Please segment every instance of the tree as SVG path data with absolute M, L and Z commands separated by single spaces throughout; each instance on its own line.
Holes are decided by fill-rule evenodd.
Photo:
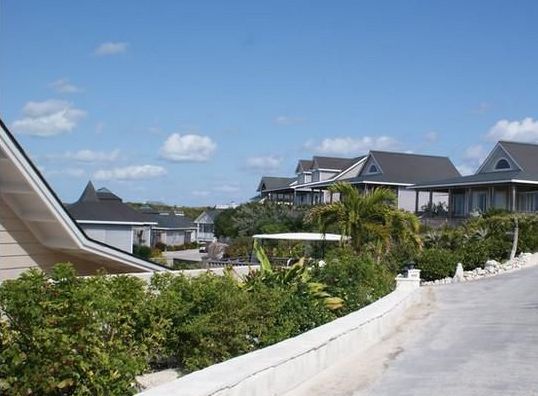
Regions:
M 379 188 L 367 193 L 362 193 L 348 183 L 339 182 L 329 187 L 329 192 L 340 194 L 340 201 L 318 206 L 311 209 L 308 215 L 309 221 L 318 223 L 322 232 L 326 232 L 330 227 L 336 226 L 341 234 L 349 237 L 348 243 L 358 252 L 373 246 L 380 251 L 385 251 L 396 244 L 401 243 L 411 243 L 419 245 L 420 241 L 418 236 L 419 224 L 416 216 L 395 208 L 396 196 L 391 190 L 384 188 Z

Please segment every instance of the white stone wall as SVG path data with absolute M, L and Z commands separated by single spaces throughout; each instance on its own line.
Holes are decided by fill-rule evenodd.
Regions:
M 418 286 L 419 279 L 409 279 L 405 285 L 374 303 L 358 311 L 295 337 L 257 351 L 217 364 L 141 393 L 138 395 L 151 396 L 209 396 L 279 395 L 292 390 L 303 382 L 313 377 L 330 366 L 354 353 L 360 352 L 379 342 L 398 325 L 407 309 L 421 300 L 422 294 Z

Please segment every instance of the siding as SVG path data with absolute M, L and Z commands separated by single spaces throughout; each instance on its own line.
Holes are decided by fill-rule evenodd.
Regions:
M 96 269 L 96 265 L 69 255 L 54 251 L 44 246 L 39 242 L 28 228 L 7 205 L 0 197 L 0 281 L 17 277 L 23 272 L 31 268 L 39 268 L 45 271 L 50 270 L 54 264 L 61 262 L 71 262 L 76 264 L 75 266 L 80 272 L 93 271 Z
M 15 278 L 30 268 L 39 268 L 47 273 L 56 263 L 72 263 L 79 275 L 94 275 L 98 269 L 103 268 L 111 273 L 133 272 L 133 268 L 100 257 L 94 256 L 90 259 L 82 252 L 77 250 L 75 256 L 67 252 L 51 249 L 41 244 L 28 228 L 7 205 L 0 196 L 0 281 Z
M 89 238 L 102 242 L 129 253 L 132 253 L 133 234 L 132 226 L 122 225 L 105 225 L 81 224 L 82 228 Z

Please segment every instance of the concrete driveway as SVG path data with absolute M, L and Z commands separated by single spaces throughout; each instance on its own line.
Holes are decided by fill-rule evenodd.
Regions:
M 538 266 L 482 280 L 427 289 L 428 297 L 426 303 L 411 312 L 405 323 L 379 345 L 331 368 L 293 391 L 288 395 L 356 395 L 424 396 L 441 395 L 461 396 L 472 395 L 502 396 L 521 395 L 538 395 Z

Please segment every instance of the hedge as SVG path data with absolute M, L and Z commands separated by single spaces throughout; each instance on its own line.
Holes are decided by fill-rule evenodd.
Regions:
M 129 276 L 113 276 L 77 277 L 69 264 L 58 264 L 49 275 L 31 269 L 17 279 L 0 283 L 0 394 L 13 395 L 27 394 L 44 395 L 123 395 L 136 393 L 135 376 L 148 371 L 171 367 L 190 372 L 299 334 L 371 302 L 392 290 L 394 277 L 368 259 L 343 254 L 341 258 L 335 255 L 323 268 L 293 267 L 289 269 L 276 269 L 269 274 L 258 272 L 250 274 L 243 283 L 229 275 L 219 276 L 210 273 L 194 278 L 169 274 L 155 274 L 148 285 L 137 278 Z M 343 295 L 343 308 L 332 309 L 324 302 L 328 295 Z

